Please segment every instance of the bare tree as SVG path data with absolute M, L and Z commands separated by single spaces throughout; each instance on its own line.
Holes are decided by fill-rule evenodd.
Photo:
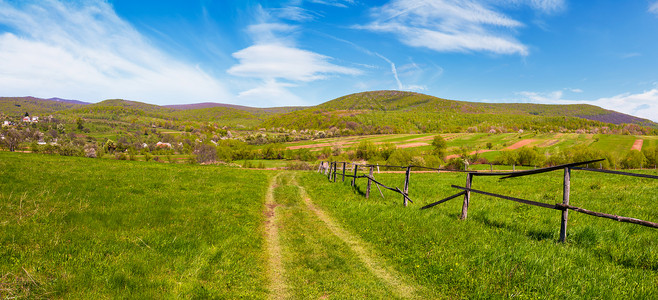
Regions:
M 10 151 L 14 152 L 16 148 L 23 140 L 23 136 L 22 132 L 14 128 L 10 128 L 4 135 L 4 139 L 2 139 L 2 143 L 4 144 L 8 147 Z

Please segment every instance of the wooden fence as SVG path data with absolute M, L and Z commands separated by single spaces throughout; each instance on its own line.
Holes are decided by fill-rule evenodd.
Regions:
M 550 167 L 523 171 L 497 172 L 458 171 L 417 166 L 400 166 L 357 164 L 345 162 L 321 162 L 318 168 L 318 172 L 323 172 L 331 182 L 336 182 L 338 164 L 342 164 L 342 181 L 344 182 L 346 177 L 352 179 L 351 185 L 355 188 L 357 178 L 368 178 L 365 196 L 369 199 L 372 182 L 376 185 L 383 198 L 380 187 L 393 191 L 402 195 L 402 201 L 405 208 L 412 201 L 409 197 L 409 182 L 412 169 L 421 169 L 434 170 L 440 172 L 461 172 L 466 174 L 465 187 L 453 185 L 451 187 L 462 191 L 430 204 L 424 206 L 420 209 L 427 209 L 464 195 L 460 219 L 466 220 L 472 193 L 480 194 L 534 206 L 561 211 L 560 242 L 566 242 L 566 236 L 569 210 L 594 216 L 611 219 L 621 222 L 631 223 L 658 229 L 658 223 L 593 211 L 570 205 L 569 201 L 571 186 L 571 170 L 576 170 L 645 178 L 658 179 L 658 176 L 599 169 L 584 168 L 579 166 L 587 165 L 602 161 L 604 159 L 573 163 Z M 484 191 L 472 188 L 473 178 L 479 176 L 498 176 L 502 179 L 534 175 L 559 170 L 564 170 L 563 192 L 562 203 L 550 204 L 517 198 Z M 396 187 L 389 187 L 376 180 L 373 175 L 373 170 L 380 167 L 405 169 L 405 179 L 403 189 Z M 367 169 L 369 175 L 358 175 L 359 168 Z M 352 166 L 353 175 L 346 173 L 348 165 Z

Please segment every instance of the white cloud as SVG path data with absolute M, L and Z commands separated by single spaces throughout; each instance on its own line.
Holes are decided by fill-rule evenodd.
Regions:
M 290 47 L 278 44 L 257 44 L 239 51 L 232 55 L 239 60 L 239 64 L 232 67 L 228 71 L 229 74 L 237 76 L 267 79 L 281 79 L 306 82 L 324 79 L 334 74 L 353 75 L 357 75 L 361 73 L 359 70 L 335 65 L 329 62 L 330 58 L 310 51 Z
M 373 10 L 373 21 L 367 25 L 355 27 L 373 31 L 395 34 L 401 42 L 414 47 L 422 47 L 441 52 L 455 52 L 484 51 L 502 54 L 515 54 L 528 55 L 527 47 L 512 37 L 500 31 L 500 29 L 507 30 L 522 26 L 522 24 L 475 1 L 452 1 L 394 0 L 389 3 Z
M 255 104 L 262 107 L 279 106 L 281 102 L 280 99 L 286 99 L 285 106 L 302 106 L 309 105 L 296 95 L 290 92 L 287 88 L 293 87 L 297 86 L 294 84 L 278 82 L 274 79 L 266 79 L 263 84 L 249 90 L 239 93 L 238 99 L 242 102 L 247 102 Z
M 511 4 L 520 5 L 527 5 L 536 10 L 542 13 L 549 14 L 558 12 L 562 11 L 566 8 L 566 4 L 564 0 L 508 0 L 507 2 Z M 497 4 L 504 4 L 506 1 L 495 0 L 490 2 Z
M 82 3 L 64 3 L 54 0 L 16 4 L 0 1 L 0 23 L 11 30 L 0 35 L 0 89 L 4 95 L 50 97 L 59 97 L 93 101 L 111 98 L 122 98 L 161 104 L 208 101 L 223 101 L 229 97 L 224 86 L 198 67 L 166 55 L 155 47 L 129 24 L 117 16 L 112 7 L 104 1 L 89 1 Z
M 611 97 L 594 100 L 592 104 L 625 113 L 644 118 L 649 119 L 655 122 L 658 122 L 658 89 L 653 89 L 636 94 L 626 93 Z
M 316 18 L 318 14 L 312 11 L 296 6 L 290 6 L 281 8 L 274 9 L 270 9 L 278 18 L 295 21 L 301 22 L 310 21 Z
M 254 41 L 253 45 L 233 53 L 233 57 L 237 59 L 238 63 L 227 70 L 228 74 L 239 77 L 260 79 L 261 84 L 240 93 L 241 98 L 263 95 L 270 99 L 276 99 L 272 104 L 291 103 L 298 103 L 300 99 L 287 89 L 295 86 L 299 83 L 326 79 L 333 76 L 350 75 L 359 75 L 363 72 L 358 69 L 342 66 L 331 63 L 332 58 L 321 54 L 299 48 L 295 45 L 294 32 L 297 27 L 278 22 L 266 11 L 258 6 L 257 11 L 257 24 L 249 26 L 248 31 Z
M 648 10 L 651 13 L 658 15 L 658 1 L 654 1 L 653 3 L 650 3 Z
M 314 3 L 327 5 L 346 8 L 349 6 L 347 5 L 352 5 L 355 3 L 354 0 L 308 0 L 309 2 Z
M 649 119 L 658 123 L 658 87 L 650 90 L 639 93 L 625 93 L 609 97 L 604 97 L 593 100 L 574 100 L 562 99 L 562 91 L 557 91 L 545 93 L 527 92 L 527 91 L 516 93 L 522 97 L 521 101 L 546 104 L 589 104 L 643 118 Z
M 529 55 L 528 47 L 517 40 L 513 37 L 514 29 L 524 26 L 521 22 L 515 20 L 495 10 L 492 5 L 506 4 L 494 1 L 460 0 L 444 0 L 438 1 L 416 0 L 394 0 L 372 11 L 373 21 L 366 25 L 356 26 L 356 28 L 396 35 L 401 42 L 413 47 L 421 47 L 441 52 L 467 52 L 471 51 L 488 52 L 499 54 L 510 54 Z M 514 4 L 526 4 L 539 11 L 548 12 L 556 11 L 564 7 L 563 1 L 555 0 L 534 0 L 530 1 L 508 1 Z

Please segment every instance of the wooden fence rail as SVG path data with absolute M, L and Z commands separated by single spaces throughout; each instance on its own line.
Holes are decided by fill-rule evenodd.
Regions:
M 454 185 L 450 186 L 463 191 L 422 207 L 421 209 L 427 209 L 464 195 L 461 215 L 460 219 L 467 219 L 469 206 L 471 201 L 471 193 L 479 194 L 508 200 L 523 204 L 541 207 L 561 211 L 560 235 L 559 240 L 565 243 L 567 234 L 568 212 L 569 210 L 593 216 L 606 218 L 622 222 L 631 223 L 658 229 L 658 223 L 632 218 L 597 212 L 570 205 L 571 177 L 571 170 L 599 172 L 610 174 L 653 179 L 658 179 L 658 176 L 599 169 L 577 167 L 603 161 L 602 159 L 566 164 L 531 170 L 506 172 L 484 172 L 451 170 L 412 165 L 406 166 L 375 165 L 369 164 L 357 164 L 342 162 L 321 162 L 317 172 L 323 172 L 330 181 L 336 182 L 337 164 L 342 163 L 342 181 L 345 182 L 345 177 L 352 178 L 351 185 L 356 187 L 356 179 L 367 178 L 366 199 L 370 196 L 371 185 L 373 182 L 384 199 L 384 195 L 379 187 L 401 194 L 403 203 L 405 207 L 414 202 L 409 198 L 409 190 L 410 178 L 412 169 L 425 169 L 448 172 L 466 172 L 466 183 L 465 187 Z M 541 174 L 559 170 L 563 170 L 564 174 L 562 203 L 550 204 L 492 193 L 472 188 L 473 178 L 479 176 L 500 176 L 500 179 L 504 179 Z M 373 171 L 375 167 L 396 168 L 405 169 L 405 179 L 403 189 L 387 186 L 374 178 Z M 353 175 L 345 173 L 347 164 L 353 165 Z M 358 175 L 359 166 L 368 171 L 369 175 Z

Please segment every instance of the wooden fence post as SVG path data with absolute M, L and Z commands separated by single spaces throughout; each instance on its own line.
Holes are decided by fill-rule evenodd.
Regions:
M 464 194 L 464 199 L 461 216 L 461 219 L 464 220 L 467 218 L 468 210 L 470 199 L 470 191 L 466 191 L 465 196 Z M 466 186 L 466 188 L 471 188 L 472 182 L 472 175 L 471 173 L 467 173 Z
M 323 162 L 320 162 L 317 172 L 320 173 L 321 171 L 321 167 L 322 169 Z
M 352 187 L 356 186 L 355 185 L 358 168 L 358 165 L 354 164 L 354 176 L 352 182 Z
M 337 163 L 338 162 L 334 162 L 333 167 L 333 181 L 335 184 L 336 180 L 337 164 Z
M 408 195 L 408 191 L 410 176 L 410 171 L 411 167 L 409 165 L 406 170 L 405 179 L 404 189 L 403 191 L 405 195 L 403 195 L 403 202 L 405 207 L 409 206 L 408 205 L 408 201 L 407 199 Z
M 346 164 L 346 162 L 343 162 L 342 173 L 342 180 L 344 183 L 345 178 Z
M 570 173 L 571 169 L 567 166 L 564 170 L 564 176 L 563 199 L 563 205 L 569 205 L 570 189 Z M 566 242 L 566 235 L 568 216 L 568 209 L 564 209 L 562 212 L 561 217 L 560 238 L 560 242 Z
M 330 162 L 328 162 L 327 165 L 328 172 L 327 173 L 328 180 L 330 181 L 331 179 L 332 163 Z
M 367 185 L 366 194 L 366 199 L 368 199 L 370 194 L 371 189 L 371 185 L 372 183 L 370 177 L 374 176 L 373 175 L 373 166 L 370 166 L 369 168 L 369 172 L 370 178 L 369 176 Z

